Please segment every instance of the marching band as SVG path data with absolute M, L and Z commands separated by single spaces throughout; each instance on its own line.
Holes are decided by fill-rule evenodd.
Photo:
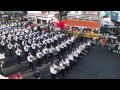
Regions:
M 52 63 L 50 67 L 50 72 L 53 79 L 56 79 L 58 75 L 59 76 L 61 73 L 63 78 L 65 77 L 65 72 L 66 70 L 68 74 L 70 69 L 72 70 L 74 65 L 75 66 L 78 65 L 76 64 L 80 62 L 81 58 L 89 52 L 89 49 L 92 44 L 92 43 L 89 39 L 88 41 L 81 44 L 79 41 L 80 40 L 76 40 L 79 42 L 75 43 L 76 39 L 71 40 L 73 41 L 69 40 L 70 39 L 72 38 L 68 38 L 68 40 L 65 40 L 67 41 L 61 43 L 60 45 L 58 44 L 60 47 L 60 51 L 62 50 L 64 51 L 60 53 L 64 53 L 60 55 L 63 57 L 59 59 L 62 59 L 60 60 L 58 65 L 54 63 L 54 66 Z M 58 47 L 56 47 L 56 51 L 59 52 Z M 68 49 L 67 48 L 65 53 L 65 49 L 62 49 L 66 47 L 67 47 Z M 74 46 L 73 44 L 74 42 Z M 67 44 L 64 44 L 65 43 Z
M 35 66 L 33 62 L 36 61 L 37 61 L 37 66 L 42 66 L 43 63 L 47 64 L 48 62 L 52 61 L 59 60 L 59 64 L 57 66 L 54 62 L 50 67 L 50 72 L 53 79 L 56 79 L 58 73 L 62 74 L 62 77 L 65 77 L 65 72 L 66 70 L 68 74 L 70 70 L 70 68 L 73 69 L 73 66 L 77 64 L 84 55 L 88 52 L 92 42 L 89 39 L 87 42 L 81 43 L 79 38 L 76 38 L 72 35 L 67 36 L 64 32 L 58 31 L 57 32 L 53 29 L 56 29 L 55 26 L 49 26 L 53 28 L 49 28 L 49 32 L 45 31 L 44 28 L 44 27 L 37 26 L 42 30 L 35 31 L 30 28 L 30 26 L 29 26 L 26 28 L 22 26 L 23 27 L 18 27 L 15 25 L 14 25 L 10 27 L 2 27 L 0 31 L 0 44 L 1 48 L 3 51 L 8 50 L 10 55 L 10 56 L 14 56 L 16 53 L 17 59 L 19 64 L 21 64 L 22 56 L 24 56 L 26 61 L 26 59 L 27 59 L 29 66 L 30 69 L 31 67 L 33 71 Z M 37 30 L 37 27 L 35 27 L 35 30 Z

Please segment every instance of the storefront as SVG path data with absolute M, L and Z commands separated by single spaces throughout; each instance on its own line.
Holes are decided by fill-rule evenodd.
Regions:
M 79 36 L 77 35 L 81 34 L 85 37 L 92 38 L 95 36 L 98 40 L 99 39 L 99 35 L 98 32 L 100 28 L 100 22 L 87 21 L 83 20 L 68 20 L 66 21 L 67 29 L 68 30 L 70 31 L 68 32 L 73 32 L 74 36 Z
M 56 19 L 54 14 L 44 14 L 39 11 L 33 11 L 35 12 L 29 11 L 27 16 L 29 21 L 31 21 L 38 24 L 46 24 L 52 21 L 55 22 L 58 20 Z

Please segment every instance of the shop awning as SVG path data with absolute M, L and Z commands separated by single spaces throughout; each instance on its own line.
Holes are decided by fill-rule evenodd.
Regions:
M 67 26 L 77 26 L 90 28 L 97 29 L 101 28 L 100 27 L 100 22 L 91 21 L 81 20 L 67 20 L 65 21 Z

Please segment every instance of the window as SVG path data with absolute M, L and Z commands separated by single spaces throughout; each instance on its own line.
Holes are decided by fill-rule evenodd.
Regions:
M 44 24 L 47 24 L 47 21 L 46 20 L 42 20 L 43 25 Z
M 37 22 L 38 24 L 41 23 L 41 19 L 37 19 Z

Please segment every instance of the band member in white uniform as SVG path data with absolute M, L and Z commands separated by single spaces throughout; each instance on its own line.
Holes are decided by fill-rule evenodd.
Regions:
M 10 55 L 12 58 L 12 51 L 13 45 L 9 42 L 7 46 L 9 50 Z
M 29 51 L 30 45 L 29 47 L 26 43 L 24 47 L 23 46 L 25 53 L 25 58 L 27 58 Z
M 89 52 L 87 51 L 86 50 L 86 44 L 84 42 L 81 46 L 82 52 L 85 53 Z M 86 55 L 87 54 L 85 54 L 85 55 Z
M 69 70 L 70 62 L 66 57 L 65 60 L 65 64 L 67 73 L 69 73 Z
M 36 53 L 36 43 L 34 41 L 32 45 L 31 44 L 33 55 L 37 54 Z
M 56 46 L 57 56 L 55 57 L 60 58 L 60 48 L 59 44 Z
M 50 71 L 52 79 L 56 79 L 57 78 L 57 74 L 58 66 L 53 63 L 52 65 L 51 63 L 50 70 Z
M 88 53 L 91 45 L 91 41 L 89 40 L 86 45 L 87 49 Z
M 68 55 L 67 54 L 67 58 L 70 62 L 71 71 L 73 68 L 74 62 L 78 62 L 76 60 L 75 61 L 72 53 Z
M 70 51 L 70 43 L 71 45 L 69 38 L 66 42 L 67 46 L 67 50 L 69 54 Z
M 73 53 L 74 58 L 78 63 L 79 61 L 78 54 L 76 50 L 74 50 Z
M 92 46 L 94 49 L 94 47 L 96 43 L 96 38 L 95 35 L 92 41 Z
M 37 65 L 40 65 L 41 67 L 42 63 L 42 51 L 41 53 L 39 49 L 36 54 L 37 58 Z
M 46 64 L 48 63 L 48 57 L 47 59 L 48 49 L 45 47 L 47 46 L 45 46 L 42 51 L 44 55 L 44 59 Z
M 57 71 L 52 64 L 50 67 L 50 71 L 52 79 L 56 79 L 57 77 Z
M 21 46 L 22 44 L 23 37 L 24 36 L 20 35 L 19 40 L 21 42 L 19 42 Z
M 54 53 L 55 48 L 51 45 L 50 49 L 49 50 L 51 60 L 52 59 L 54 59 L 53 53 Z
M 21 46 L 16 42 L 15 41 L 14 47 L 15 49 L 19 46 Z
M 4 52 L 5 48 L 5 41 L 2 40 L 1 43 L 2 49 Z
M 67 50 L 67 45 L 65 40 L 63 44 L 64 48 L 64 52 L 66 56 Z
M 59 63 L 60 69 L 60 74 L 62 74 L 63 79 L 65 76 L 65 70 L 64 61 L 60 61 Z
M 31 67 L 34 72 L 34 68 L 33 61 L 34 59 L 31 53 L 29 53 L 29 55 L 27 57 L 28 62 L 29 66 L 29 70 Z
M 21 63 L 21 55 L 22 51 L 18 48 L 17 49 L 15 52 L 17 56 L 18 62 L 20 65 Z

